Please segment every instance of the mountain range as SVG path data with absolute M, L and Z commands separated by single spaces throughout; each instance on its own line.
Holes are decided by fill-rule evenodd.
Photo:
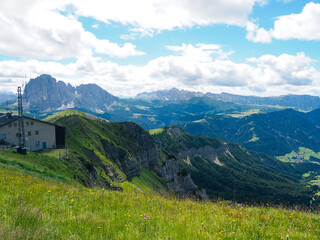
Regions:
M 268 104 L 299 106 L 307 109 L 316 107 L 318 97 L 308 96 L 299 96 L 291 95 L 274 98 L 245 97 L 223 93 L 217 94 L 193 92 L 175 89 L 140 94 L 134 99 L 123 99 L 117 98 L 95 84 L 86 84 L 75 87 L 57 80 L 49 75 L 42 75 L 34 79 L 31 79 L 25 88 L 25 111 L 35 117 L 42 118 L 55 112 L 70 108 L 83 111 L 111 121 L 132 121 L 140 125 L 145 129 L 152 129 L 170 126 L 179 126 L 196 135 L 218 137 L 225 141 L 231 141 L 242 145 L 251 150 L 262 152 L 275 156 L 282 156 L 303 147 L 316 151 L 320 151 L 320 140 L 319 136 L 320 122 L 320 109 L 305 113 L 283 107 L 245 104 L 235 103 L 241 101 L 254 102 L 261 104 L 268 100 Z M 237 102 L 227 102 L 231 97 Z M 216 100 L 221 97 L 225 100 Z
M 217 94 L 208 92 L 208 93 L 195 92 L 175 89 L 177 88 L 173 88 L 168 90 L 162 90 L 151 92 L 147 92 L 139 93 L 136 97 L 136 99 L 153 100 L 160 100 L 164 101 L 171 100 L 188 100 L 195 97 L 206 97 L 224 101 L 247 105 L 266 105 L 275 106 L 290 107 L 299 109 L 307 111 L 316 109 L 320 107 L 320 97 L 316 96 L 304 95 L 288 95 L 268 97 L 249 96 L 245 96 L 227 93 L 221 92 L 223 93 Z
M 135 97 L 136 99 L 153 100 L 188 100 L 194 97 L 202 97 L 204 94 L 200 92 L 195 92 L 183 90 L 179 90 L 176 88 L 172 88 L 168 90 L 162 90 L 151 92 L 144 92 L 140 93 Z
M 8 102 L 10 101 L 17 98 L 17 96 L 16 95 L 12 93 L 0 92 L 0 104 L 2 103 L 6 104 L 7 100 Z
M 25 96 L 27 97 L 25 101 L 28 104 L 31 111 L 48 111 L 61 110 L 71 108 L 84 108 L 94 112 L 108 112 L 113 105 L 121 104 L 122 100 L 114 96 L 95 84 L 84 84 L 77 87 L 74 87 L 61 81 L 58 81 L 50 75 L 44 74 L 36 78 L 30 80 L 25 87 Z M 320 99 L 318 96 L 302 95 L 288 95 L 273 97 L 244 96 L 226 93 L 217 94 L 213 93 L 205 93 L 182 90 L 175 88 L 167 90 L 161 90 L 153 92 L 147 92 L 139 93 L 135 98 L 136 100 L 155 101 L 153 100 L 166 101 L 178 101 L 189 100 L 193 98 L 209 98 L 226 102 L 231 102 L 242 105 L 265 106 L 271 106 L 290 107 L 308 111 L 320 108 Z M 9 100 L 16 98 L 15 94 L 4 93 L 0 93 L 0 103 Z

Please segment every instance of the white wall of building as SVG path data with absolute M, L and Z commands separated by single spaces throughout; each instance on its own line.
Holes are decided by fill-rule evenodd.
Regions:
M 35 151 L 40 150 L 46 148 L 55 148 L 56 146 L 55 126 L 47 123 L 35 120 L 28 118 L 24 118 L 25 133 L 26 141 L 26 147 L 31 151 Z M 19 141 L 19 135 L 18 120 L 17 120 L 0 127 L 0 138 L 5 141 L 13 145 L 18 145 Z

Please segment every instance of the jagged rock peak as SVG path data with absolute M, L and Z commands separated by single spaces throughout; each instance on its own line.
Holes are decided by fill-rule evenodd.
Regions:
M 53 77 L 47 74 L 43 74 L 38 77 L 30 80 L 26 86 L 24 94 L 27 98 L 28 107 L 30 111 L 41 111 L 39 112 L 48 111 L 61 110 L 73 108 L 85 108 L 95 112 L 99 111 L 102 112 L 107 110 L 111 106 L 117 103 L 118 99 L 97 85 L 95 84 L 84 84 L 74 88 L 71 84 L 67 84 L 62 81 L 58 81 Z

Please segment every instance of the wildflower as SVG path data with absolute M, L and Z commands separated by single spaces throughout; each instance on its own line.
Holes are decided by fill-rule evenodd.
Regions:
M 50 191 L 52 190 L 48 190 L 48 193 L 52 192 Z
M 76 200 L 73 198 L 72 197 L 71 202 L 74 202 Z
M 143 217 L 144 221 L 145 220 L 149 219 L 150 221 L 150 216 L 149 216 L 145 214 L 139 216 L 142 217 Z

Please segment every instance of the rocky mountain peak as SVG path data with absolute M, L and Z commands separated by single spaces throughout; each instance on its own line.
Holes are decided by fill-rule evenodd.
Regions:
M 95 84 L 86 84 L 75 87 L 62 81 L 58 81 L 53 77 L 47 74 L 43 74 L 35 78 L 30 80 L 26 86 L 24 94 L 27 97 L 26 100 L 29 110 L 39 112 L 58 110 L 62 110 L 70 108 L 85 108 L 94 111 L 106 111 L 111 106 L 116 103 L 118 99 L 97 85 Z

